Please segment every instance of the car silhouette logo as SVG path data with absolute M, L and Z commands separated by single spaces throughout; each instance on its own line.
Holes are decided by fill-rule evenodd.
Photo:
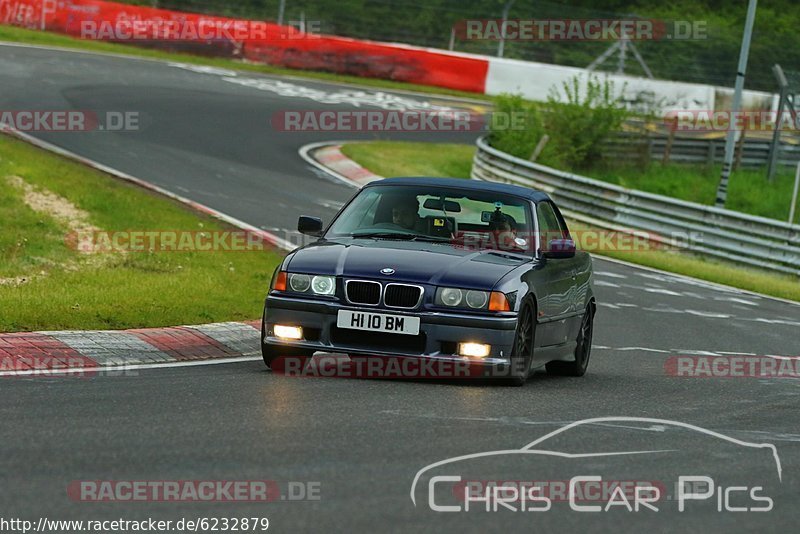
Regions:
M 384 275 L 391 275 L 395 273 L 395 270 L 391 268 L 384 268 L 379 272 Z

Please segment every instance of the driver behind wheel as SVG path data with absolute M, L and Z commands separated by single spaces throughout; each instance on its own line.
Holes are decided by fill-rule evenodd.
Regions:
M 423 232 L 425 228 L 424 222 L 419 216 L 419 203 L 415 196 L 399 197 L 392 207 L 392 223 L 406 229 L 418 232 Z

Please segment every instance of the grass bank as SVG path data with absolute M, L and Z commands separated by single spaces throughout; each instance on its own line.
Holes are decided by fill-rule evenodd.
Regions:
M 12 138 L 0 134 L 0 256 L 0 332 L 65 329 L 123 329 L 258 318 L 271 274 L 283 255 L 273 250 L 230 251 L 214 245 L 212 251 L 200 251 L 190 243 L 178 244 L 182 251 L 149 251 L 146 243 L 140 251 L 81 253 L 68 236 L 77 234 L 106 235 L 102 232 L 159 231 L 166 235 L 193 235 L 202 246 L 209 241 L 199 238 L 232 229 L 212 218 L 198 214 L 177 203 Z M 137 248 L 125 238 L 134 234 L 122 233 L 122 248 Z
M 349 143 L 341 150 L 363 166 L 383 176 L 404 176 L 421 175 L 445 177 L 450 176 L 469 177 L 474 147 L 462 145 L 449 145 L 395 142 Z M 800 278 L 777 275 L 704 258 L 689 253 L 663 250 L 649 250 L 645 252 L 629 251 L 589 251 L 594 253 L 697 278 L 778 297 L 800 301 Z M 577 234 L 593 229 L 581 223 L 571 222 L 570 229 Z
M 671 164 L 665 165 L 654 162 L 643 168 L 634 165 L 618 164 L 601 165 L 579 173 L 601 180 L 628 188 L 640 190 L 708 205 L 714 205 L 721 170 L 721 166 Z M 766 181 L 766 171 L 762 169 L 740 169 L 735 171 L 730 178 L 728 193 L 727 209 L 775 219 L 787 222 L 789 213 L 794 181 L 794 172 L 786 168 L 780 168 L 773 183 Z M 795 216 L 794 223 L 800 223 L 800 211 Z
M 379 175 L 387 177 L 400 176 L 470 177 L 472 158 L 475 152 L 475 145 L 377 141 L 366 143 L 354 143 L 343 145 L 342 152 L 348 157 L 358 162 L 364 167 Z

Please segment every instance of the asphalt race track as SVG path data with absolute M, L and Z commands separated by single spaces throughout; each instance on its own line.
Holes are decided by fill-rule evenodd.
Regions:
M 593 355 L 588 374 L 579 380 L 535 374 L 522 389 L 433 380 L 302 379 L 273 375 L 258 362 L 144 370 L 119 376 L 48 379 L 5 378 L 0 380 L 0 499 L 3 517 L 66 519 L 147 519 L 268 517 L 273 531 L 462 531 L 492 528 L 513 530 L 590 528 L 610 531 L 630 528 L 764 530 L 797 528 L 800 481 L 799 383 L 795 378 L 670 377 L 671 361 L 684 356 L 761 356 L 781 363 L 798 356 L 799 306 L 595 258 L 598 308 Z M 35 133 L 37 137 L 158 185 L 260 227 L 290 237 L 299 213 L 330 217 L 355 189 L 316 171 L 299 157 L 296 150 L 307 142 L 375 137 L 367 134 L 277 132 L 269 126 L 273 113 L 286 110 L 372 108 L 375 91 L 307 81 L 287 80 L 240 73 L 243 83 L 219 72 L 199 72 L 158 62 L 0 45 L 0 109 L 132 110 L 142 114 L 142 129 L 132 132 Z M 712 498 L 690 501 L 681 513 L 674 498 L 659 502 L 659 512 L 617 506 L 606 512 L 576 512 L 560 501 L 544 512 L 481 511 L 433 512 L 428 505 L 428 475 L 412 490 L 416 473 L 436 461 L 488 451 L 517 449 L 569 423 L 595 417 L 637 417 L 684 423 L 725 435 L 729 440 L 667 422 L 614 420 L 577 427 L 558 436 L 551 449 L 570 452 L 662 451 L 643 455 L 564 458 L 504 454 L 443 473 L 473 480 L 566 480 L 575 475 L 600 475 L 605 480 L 659 480 L 670 495 L 679 475 L 711 476 L 717 485 Z M 320 497 L 259 503 L 76 502 L 66 491 L 71 482 L 83 480 L 275 480 L 283 492 L 288 482 L 311 482 Z M 732 512 L 730 506 L 759 507 L 764 502 L 726 499 L 726 487 L 758 488 L 775 502 L 770 512 Z M 392 134 L 391 139 L 471 142 L 476 134 Z M 399 94 L 401 105 L 454 104 L 437 98 Z M 747 447 L 741 443 L 774 444 L 779 462 L 763 448 Z M 437 493 L 436 502 L 456 502 Z

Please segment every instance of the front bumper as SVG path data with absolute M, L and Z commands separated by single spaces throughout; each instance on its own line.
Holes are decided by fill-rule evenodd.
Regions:
M 491 346 L 489 357 L 469 360 L 484 365 L 501 365 L 509 363 L 516 326 L 516 315 L 488 316 L 436 312 L 425 310 L 413 312 L 346 305 L 333 301 L 324 301 L 274 295 L 269 295 L 265 302 L 264 323 L 266 335 L 262 341 L 266 344 L 278 346 L 303 348 L 317 351 L 363 355 L 400 356 L 420 357 L 441 360 L 454 360 L 463 361 L 467 359 L 456 354 L 458 343 L 468 342 L 483 343 Z M 366 312 L 420 317 L 420 334 L 416 336 L 367 332 L 359 330 L 341 329 L 336 326 L 338 310 L 354 310 Z M 303 327 L 305 340 L 288 341 L 275 337 L 272 330 L 275 324 L 284 324 Z

